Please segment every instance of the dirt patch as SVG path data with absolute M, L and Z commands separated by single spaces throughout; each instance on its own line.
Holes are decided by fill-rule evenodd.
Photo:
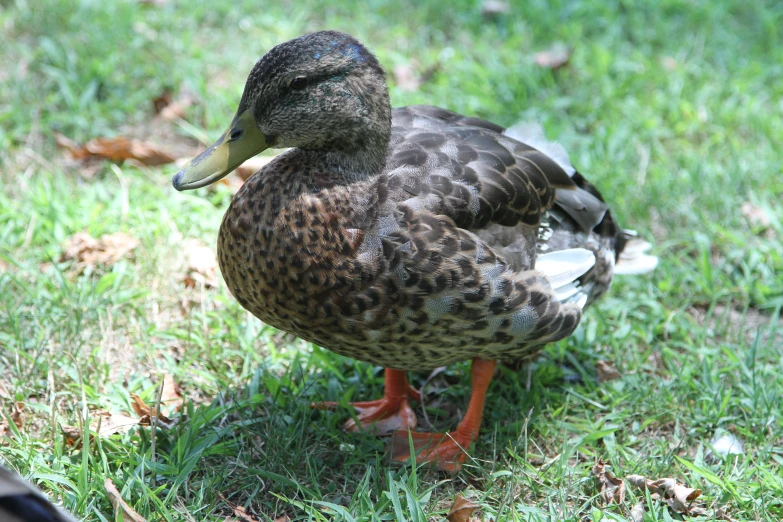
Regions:
M 687 311 L 700 326 L 705 326 L 714 332 L 717 339 L 749 345 L 755 342 L 757 335 L 761 334 L 760 343 L 765 344 L 770 340 L 770 332 L 774 335 L 774 343 L 783 347 L 783 318 L 778 318 L 776 324 L 772 325 L 773 317 L 769 316 L 754 308 L 750 308 L 746 311 L 723 305 L 716 305 L 711 311 L 709 308 L 697 307 L 692 308 Z

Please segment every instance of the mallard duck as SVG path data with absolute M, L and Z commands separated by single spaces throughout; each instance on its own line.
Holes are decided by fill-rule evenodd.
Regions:
M 219 139 L 172 178 L 177 191 L 199 188 L 221 179 L 248 158 L 270 147 L 288 148 L 244 183 L 221 221 L 218 243 L 219 265 L 228 288 L 241 305 L 264 322 L 343 355 L 385 367 L 385 395 L 379 400 L 354 403 L 358 415 L 346 424 L 348 430 L 371 428 L 385 433 L 414 429 L 418 421 L 408 402 L 419 397 L 405 377 L 408 370 L 426 370 L 471 359 L 472 393 L 467 411 L 456 430 L 441 434 L 402 431 L 405 442 L 392 453 L 399 460 L 409 459 L 407 439 L 412 436 L 419 461 L 434 461 L 445 470 L 458 469 L 479 431 L 486 394 L 497 361 L 514 363 L 534 356 L 544 345 L 568 337 L 579 323 L 583 308 L 608 289 L 614 273 L 652 269 L 656 259 L 643 253 L 646 243 L 633 244 L 629 233 L 619 228 L 598 191 L 572 166 L 563 148 L 545 140 L 538 126 L 508 128 L 432 106 L 410 106 L 392 110 L 384 72 L 376 57 L 351 35 L 327 30 L 306 35 L 274 47 L 253 66 L 232 124 Z
M 72 518 L 50 503 L 42 493 L 13 472 L 0 465 L 0 521 L 5 522 L 73 522 Z

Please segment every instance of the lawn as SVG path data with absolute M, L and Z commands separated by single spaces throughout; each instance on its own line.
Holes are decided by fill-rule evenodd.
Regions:
M 0 358 L 0 459 L 86 521 L 115 518 L 103 481 L 111 478 L 128 504 L 149 521 L 242 520 L 233 507 L 245 508 L 250 520 L 443 520 L 458 492 L 479 506 L 473 516 L 482 521 L 631 520 L 631 510 L 641 501 L 646 522 L 683 517 L 641 489 L 629 488 L 622 503 L 604 503 L 593 468 L 599 458 L 615 476 L 669 477 L 701 491 L 698 502 L 708 514 L 687 519 L 779 520 L 783 519 L 783 151 L 783 4 L 773 1 L 644 0 L 513 1 L 504 12 L 485 14 L 479 1 L 401 1 L 336 2 L 178 1 L 0 1 Z M 573 163 L 600 188 L 621 223 L 651 240 L 661 263 L 652 275 L 617 280 L 610 294 L 589 310 L 573 337 L 548 347 L 535 363 L 518 373 L 505 369 L 491 384 L 482 434 L 463 470 L 453 477 L 431 468 L 390 465 L 382 438 L 341 432 L 350 410 L 312 411 L 310 402 L 373 399 L 382 393 L 382 371 L 293 338 L 259 322 L 236 303 L 220 280 L 194 269 L 193 245 L 215 246 L 218 227 L 238 182 L 179 194 L 170 186 L 175 164 L 144 167 L 132 162 L 78 161 L 55 142 L 58 134 L 80 143 L 99 137 L 133 136 L 186 158 L 217 137 L 233 117 L 248 71 L 272 45 L 304 33 L 327 28 L 349 31 L 369 46 L 389 72 L 392 105 L 433 104 L 507 125 L 536 119 L 569 150 Z M 468 402 L 469 366 L 464 362 L 430 379 L 419 415 L 440 430 L 453 428 Z M 87 430 L 122 414 L 136 420 L 131 393 L 154 405 L 165 381 L 178 383 L 186 403 L 170 424 L 135 428 L 88 438 Z M 123 231 L 132 250 L 108 262 L 68 260 L 68 251 L 80 231 L 95 238 Z M 573 51 L 568 64 L 556 69 L 536 64 L 536 54 L 558 43 Z M 191 99 L 174 118 L 154 114 L 153 101 L 167 91 L 175 102 Z M 716 438 L 729 434 L 743 442 L 741 453 L 723 457 L 712 447 Z M 429 376 L 412 374 L 416 387 Z

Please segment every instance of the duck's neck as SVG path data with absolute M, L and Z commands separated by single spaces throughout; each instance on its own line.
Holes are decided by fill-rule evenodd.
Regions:
M 333 176 L 335 182 L 350 183 L 374 177 L 382 172 L 386 163 L 391 134 L 391 124 L 392 116 L 388 93 L 380 96 L 376 94 L 360 97 L 363 109 L 361 116 L 354 116 L 340 122 L 316 147 L 310 148 L 302 147 L 298 151 L 304 161 L 316 171 Z

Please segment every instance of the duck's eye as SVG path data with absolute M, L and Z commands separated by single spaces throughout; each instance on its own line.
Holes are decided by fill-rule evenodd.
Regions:
M 229 136 L 229 141 L 233 141 L 237 140 L 243 135 L 244 131 L 244 130 L 240 128 L 237 128 L 232 130 Z
M 296 90 L 300 90 L 305 88 L 307 85 L 307 78 L 304 76 L 298 76 L 294 78 L 293 79 L 290 85 L 292 89 Z

